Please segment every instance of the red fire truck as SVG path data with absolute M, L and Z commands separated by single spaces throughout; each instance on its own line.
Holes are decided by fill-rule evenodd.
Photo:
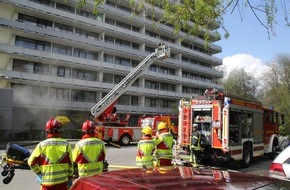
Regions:
M 202 150 L 201 159 L 208 158 L 210 154 L 212 160 L 221 159 L 225 161 L 235 160 L 236 161 L 240 161 L 243 167 L 249 167 L 254 157 L 261 155 L 275 155 L 278 144 L 278 126 L 284 124 L 284 119 L 283 115 L 272 109 L 264 107 L 261 102 L 255 101 L 221 92 L 215 90 L 206 90 L 204 96 L 194 99 L 186 100 L 182 99 L 179 104 L 178 144 L 186 150 L 190 151 L 190 142 L 192 131 L 192 125 L 197 123 L 202 136 L 201 144 Z
M 111 142 L 116 142 L 121 145 L 127 145 L 131 142 L 135 142 L 141 139 L 141 134 L 142 126 L 134 127 L 126 126 L 130 115 L 127 115 L 124 120 L 118 118 L 114 105 L 119 97 L 124 93 L 127 89 L 154 61 L 161 61 L 165 59 L 170 56 L 170 47 L 161 42 L 155 50 L 154 52 L 149 55 L 136 67 L 118 84 L 101 100 L 91 109 L 91 114 L 92 118 L 97 124 L 97 137 L 112 144 Z

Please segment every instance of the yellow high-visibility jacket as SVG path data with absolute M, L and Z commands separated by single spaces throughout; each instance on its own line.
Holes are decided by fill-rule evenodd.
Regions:
M 172 159 L 173 157 L 172 153 L 173 141 L 173 136 L 170 132 L 167 132 L 159 134 L 158 138 L 154 138 L 154 140 L 156 147 L 156 159 Z
M 78 168 L 78 175 L 81 177 L 86 177 L 98 174 L 102 172 L 105 158 L 106 151 L 105 146 L 103 141 L 97 138 L 93 137 L 88 137 L 90 138 L 85 138 L 81 140 L 76 144 L 74 149 L 73 152 L 73 161 L 77 164 Z
M 155 144 L 153 140 L 151 139 L 143 139 L 139 141 L 137 147 L 136 164 L 136 165 L 140 166 L 145 165 L 147 167 L 153 167 L 154 155 L 153 155 L 155 148 Z
M 68 181 L 68 178 L 72 176 L 73 172 L 72 152 L 70 144 L 64 139 L 60 138 L 48 138 L 38 144 L 30 156 L 28 160 L 28 164 L 33 172 L 37 174 L 42 173 L 42 180 L 41 184 L 45 186 L 52 186 L 58 184 L 64 183 Z

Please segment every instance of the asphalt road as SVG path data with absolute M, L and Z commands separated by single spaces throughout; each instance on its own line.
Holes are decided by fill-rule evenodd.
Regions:
M 136 145 L 132 145 L 118 148 L 111 146 L 106 146 L 107 151 L 106 158 L 109 164 L 109 170 L 114 170 L 118 169 L 136 167 L 135 165 Z M 3 178 L 1 175 L 0 188 L 2 190 L 36 190 L 40 189 L 40 185 L 36 181 L 36 175 L 29 170 L 16 170 L 15 175 L 13 179 L 10 183 L 6 185 L 2 183 Z M 268 173 L 271 162 L 271 160 L 266 157 L 255 158 L 253 164 L 251 167 L 243 169 L 235 168 L 228 168 L 231 169 L 236 169 L 242 172 L 249 173 L 257 175 L 268 176 Z M 25 148 L 28 148 L 29 150 L 33 150 L 35 146 L 29 146 Z M 0 152 L 1 156 L 4 151 L 3 148 Z M 221 165 L 222 168 L 225 168 L 225 166 Z M 73 141 L 72 144 L 73 146 Z M 2 172 L 2 167 L 1 170 Z

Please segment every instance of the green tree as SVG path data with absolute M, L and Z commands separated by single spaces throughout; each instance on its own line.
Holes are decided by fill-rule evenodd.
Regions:
M 254 76 L 254 75 L 247 73 L 244 68 L 235 68 L 229 73 L 228 77 L 223 79 L 222 82 L 225 91 L 231 94 L 240 96 L 251 99 L 258 100 L 259 94 L 260 94 L 259 89 L 260 85 L 258 81 Z
M 127 0 L 134 11 L 133 15 L 144 10 L 147 13 L 151 15 L 153 23 L 157 22 L 169 24 L 173 27 L 173 33 L 178 34 L 181 30 L 186 32 L 189 36 L 194 36 L 203 35 L 206 42 L 214 41 L 216 39 L 209 36 L 213 35 L 211 31 L 218 29 L 219 25 L 221 27 L 225 38 L 229 38 L 229 34 L 224 24 L 223 17 L 226 12 L 238 12 L 242 20 L 247 11 L 250 10 L 250 12 L 257 21 L 266 29 L 268 36 L 275 35 L 275 30 L 276 18 L 278 9 L 283 12 L 284 19 L 286 26 L 290 26 L 288 19 L 288 15 L 289 1 L 261 0 L 185 0 L 181 0 L 182 4 L 174 2 L 171 0 Z M 105 0 L 92 0 L 95 14 L 97 11 L 97 7 L 105 2 Z M 78 8 L 82 8 L 90 1 L 84 0 L 79 0 Z M 215 37 L 219 38 L 219 34 L 215 32 Z M 150 10 L 147 5 L 152 6 Z
M 290 135 L 290 79 L 290 55 L 282 54 L 278 54 L 274 60 L 269 65 L 270 68 L 268 72 L 264 73 L 264 95 L 263 102 L 268 105 L 273 105 L 275 109 L 284 114 L 285 118 L 285 122 L 284 126 L 285 132 L 286 134 Z

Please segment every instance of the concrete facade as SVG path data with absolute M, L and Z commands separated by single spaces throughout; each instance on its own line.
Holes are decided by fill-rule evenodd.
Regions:
M 153 27 L 151 17 L 152 11 L 149 5 L 131 20 L 132 11 L 126 1 L 107 0 L 105 4 L 98 7 L 98 15 L 93 15 L 93 6 L 92 1 L 87 1 L 87 5 L 81 10 L 75 8 L 78 1 L 70 0 L 66 3 L 62 0 L 6 0 L 0 2 L 0 71 L 3 81 L 0 87 L 13 90 L 13 119 L 13 129 L 31 129 L 31 127 L 43 127 L 46 120 L 60 113 L 71 112 L 82 112 L 90 115 L 90 109 L 130 72 L 140 62 L 153 51 L 160 41 L 163 41 L 171 47 L 171 57 L 162 62 L 157 61 L 151 65 L 147 71 L 119 98 L 117 106 L 118 112 L 122 114 L 129 113 L 133 115 L 144 114 L 171 114 L 176 113 L 178 103 L 180 99 L 200 95 L 208 88 L 223 89 L 221 85 L 217 84 L 217 80 L 223 77 L 223 73 L 214 67 L 222 65 L 222 60 L 214 56 L 222 51 L 221 47 L 213 43 L 209 44 L 209 50 L 204 48 L 205 42 L 201 36 L 180 41 L 180 38 L 185 37 L 187 33 L 181 32 L 179 36 L 173 36 L 171 26 L 157 23 L 158 31 Z M 157 10 L 156 16 L 163 13 Z M 212 30 L 213 39 L 216 33 Z M 35 120 L 36 124 L 28 125 Z

